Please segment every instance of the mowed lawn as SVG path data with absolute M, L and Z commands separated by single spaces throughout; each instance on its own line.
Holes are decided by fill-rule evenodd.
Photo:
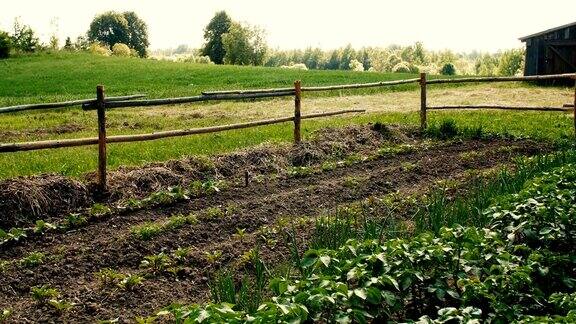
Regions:
M 0 61 L 0 73 L 9 77 L 0 79 L 0 106 L 23 103 L 50 101 L 91 97 L 96 84 L 106 84 L 108 95 L 122 95 L 145 92 L 150 97 L 165 97 L 195 95 L 206 89 L 233 89 L 284 87 L 291 85 L 293 80 L 300 79 L 307 85 L 354 83 L 410 78 L 414 75 L 337 71 L 307 71 L 253 67 L 220 66 L 165 62 L 128 58 L 100 57 L 87 54 L 54 54 L 18 58 Z M 222 102 L 142 108 L 115 109 L 108 112 L 109 135 L 147 133 L 163 130 L 210 126 L 291 115 L 294 111 L 292 98 L 279 99 L 235 102 Z M 345 109 L 367 109 L 366 113 L 303 121 L 303 129 L 305 137 L 315 130 L 324 127 L 373 122 L 418 124 L 419 91 L 416 86 L 400 86 L 383 89 L 305 94 L 303 101 L 303 114 Z M 284 143 L 291 141 L 292 131 L 291 122 L 249 129 L 136 143 L 111 144 L 108 150 L 110 168 L 116 168 L 122 165 L 140 165 L 151 162 L 178 158 L 192 154 L 213 154 L 226 152 L 267 142 Z M 5 143 L 61 138 L 96 137 L 96 115 L 94 111 L 83 111 L 77 107 L 61 109 L 21 112 L 0 115 L 0 142 Z M 463 112 L 429 112 L 430 123 L 437 123 L 446 118 L 455 119 L 460 126 L 481 127 L 489 131 L 554 140 L 567 140 L 573 137 L 572 120 L 569 114 L 538 112 L 467 111 Z M 469 85 L 456 87 L 431 87 L 429 91 L 429 104 L 494 104 L 559 106 L 573 100 L 573 88 L 539 87 L 517 83 Z M 51 172 L 77 177 L 96 168 L 97 147 L 72 148 L 0 154 L 0 178 Z

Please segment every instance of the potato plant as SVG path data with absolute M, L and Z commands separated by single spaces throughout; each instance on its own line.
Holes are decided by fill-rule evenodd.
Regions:
M 483 212 L 489 221 L 486 227 L 443 226 L 437 233 L 426 232 L 410 238 L 395 238 L 382 241 L 373 239 L 365 240 L 352 239 L 337 247 L 312 249 L 294 259 L 301 271 L 300 277 L 282 276 L 271 279 L 269 285 L 273 297 L 252 310 L 242 307 L 229 286 L 221 286 L 225 302 L 198 306 L 172 306 L 157 315 L 164 316 L 168 314 L 178 321 L 255 322 L 362 322 L 417 321 L 421 323 L 472 322 L 522 322 L 526 323 L 573 322 L 576 317 L 576 272 L 576 260 L 573 256 L 576 234 L 576 164 L 557 168 L 532 182 L 519 193 L 501 200 Z

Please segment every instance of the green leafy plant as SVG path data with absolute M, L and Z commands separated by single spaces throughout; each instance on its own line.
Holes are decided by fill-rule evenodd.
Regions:
M 31 295 L 34 300 L 38 303 L 47 303 L 48 301 L 49 300 L 57 298 L 60 294 L 57 290 L 47 285 L 43 285 L 43 286 L 32 287 L 31 290 Z
M 35 267 L 43 263 L 46 255 L 40 252 L 32 252 L 20 260 L 20 264 L 24 267 L 29 268 Z
M 50 223 L 46 222 L 42 220 L 37 220 L 33 229 L 33 232 L 36 234 L 42 234 L 49 230 L 53 230 L 57 228 L 58 227 Z
M 86 218 L 86 217 L 76 213 L 72 213 L 67 216 L 65 226 L 68 228 L 75 228 L 80 227 L 87 224 L 88 222 Z
M 142 284 L 144 280 L 142 276 L 135 274 L 131 275 L 128 275 L 118 283 L 119 287 L 128 291 L 132 291 Z

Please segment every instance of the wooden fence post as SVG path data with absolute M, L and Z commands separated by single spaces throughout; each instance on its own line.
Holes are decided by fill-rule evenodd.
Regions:
M 423 133 L 426 130 L 427 126 L 427 82 L 426 73 L 420 73 L 421 98 L 420 115 L 420 129 Z
M 299 80 L 294 82 L 295 92 L 295 99 L 294 122 L 294 143 L 298 145 L 301 141 L 301 80 L 300 82 Z
M 100 84 L 97 88 L 97 97 L 96 104 L 97 108 L 98 124 L 98 154 L 98 187 L 101 193 L 106 192 L 106 167 L 107 163 L 106 144 L 106 135 L 105 98 L 104 87 Z
M 576 74 L 574 75 L 575 87 L 574 104 L 573 109 L 574 107 L 573 115 L 574 113 L 574 134 L 576 139 Z

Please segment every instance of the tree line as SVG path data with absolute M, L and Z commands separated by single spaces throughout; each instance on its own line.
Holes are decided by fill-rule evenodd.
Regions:
M 263 66 L 305 69 L 342 70 L 411 73 L 425 72 L 433 74 L 456 75 L 514 75 L 522 73 L 524 62 L 524 49 L 512 49 L 492 54 L 475 52 L 469 53 L 456 53 L 449 50 L 439 51 L 427 50 L 422 43 L 418 42 L 410 46 L 366 47 L 355 49 L 350 45 L 331 50 L 310 47 L 302 50 L 283 50 L 270 48 L 267 43 L 265 30 L 256 26 L 235 21 L 224 11 L 218 11 L 204 29 L 204 45 L 199 49 L 192 49 L 183 45 L 174 50 L 156 51 L 164 56 L 178 54 L 184 62 Z M 133 12 L 119 12 L 109 11 L 96 16 L 90 24 L 86 34 L 78 37 L 73 42 L 68 36 L 62 50 L 90 51 L 97 54 L 147 57 L 149 44 L 147 24 Z M 46 49 L 59 50 L 59 39 L 54 34 L 50 39 L 49 44 L 41 44 L 32 29 L 16 20 L 12 34 L 0 31 L 0 58 L 8 57 L 12 52 L 28 53 Z

